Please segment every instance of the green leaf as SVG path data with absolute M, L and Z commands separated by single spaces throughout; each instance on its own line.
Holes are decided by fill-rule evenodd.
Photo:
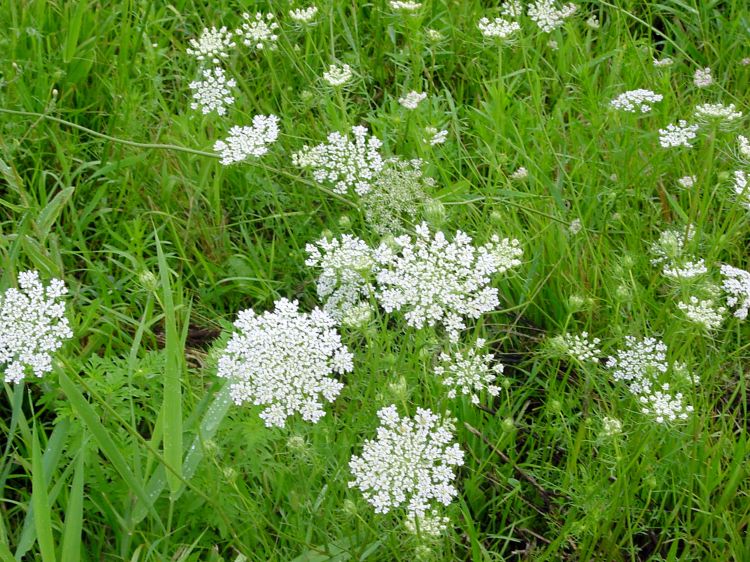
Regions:
M 184 366 L 184 346 L 178 333 L 175 314 L 175 309 L 169 276 L 170 272 L 158 235 L 155 234 L 162 294 L 161 303 L 164 309 L 165 321 L 165 342 L 166 366 L 164 375 L 163 416 L 163 427 L 164 457 L 165 461 L 171 469 L 167 471 L 167 481 L 173 498 L 181 486 L 182 462 L 182 395 L 181 390 L 182 374 Z
M 41 211 L 35 222 L 36 228 L 39 234 L 41 243 L 47 238 L 52 227 L 57 219 L 63 208 L 68 203 L 76 188 L 71 186 L 61 190 Z
M 32 495 L 31 502 L 34 509 L 34 519 L 38 544 L 43 562 L 56 562 L 54 542 L 52 531 L 47 486 L 44 476 L 41 448 L 38 439 L 35 425 L 32 437 Z
M 74 476 L 70 491 L 70 495 L 66 511 L 64 532 L 61 556 L 65 562 L 75 562 L 80 560 L 81 538 L 83 519 L 83 500 L 85 465 L 85 458 L 83 446 L 79 452 Z

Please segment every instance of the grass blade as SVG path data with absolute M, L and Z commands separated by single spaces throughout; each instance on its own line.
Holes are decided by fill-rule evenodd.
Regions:
M 36 432 L 36 427 L 34 427 L 32 439 L 32 497 L 31 502 L 34 508 L 34 519 L 38 544 L 43 562 L 55 562 L 56 560 L 47 489 L 44 474 L 41 449 Z
M 162 304 L 165 316 L 165 341 L 166 367 L 164 377 L 163 418 L 164 422 L 163 429 L 164 455 L 165 460 L 176 473 L 167 470 L 167 481 L 172 495 L 176 494 L 181 485 L 182 463 L 182 406 L 181 384 L 183 365 L 183 350 L 177 328 L 174 303 L 169 276 L 169 268 L 158 235 L 155 233 L 162 294 Z
M 81 536 L 83 524 L 83 494 L 84 488 L 85 462 L 84 448 L 82 448 L 78 456 L 75 472 L 70 492 L 70 498 L 67 507 L 65 519 L 65 526 L 62 546 L 61 557 L 65 562 L 75 562 L 80 560 Z

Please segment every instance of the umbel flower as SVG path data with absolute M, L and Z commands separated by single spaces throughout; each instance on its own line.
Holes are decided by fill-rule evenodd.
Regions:
M 367 127 L 356 126 L 352 128 L 354 140 L 350 140 L 348 136 L 335 131 L 327 136 L 327 142 L 312 147 L 306 146 L 292 156 L 293 164 L 298 167 L 311 169 L 313 177 L 319 184 L 330 184 L 334 192 L 342 195 L 352 188 L 358 195 L 364 195 L 369 192 L 378 173 L 383 168 L 383 159 L 379 152 L 382 142 L 376 137 L 368 134 Z
M 682 392 L 671 393 L 670 382 L 661 382 L 671 368 L 666 358 L 667 347 L 661 340 L 649 337 L 639 340 L 629 335 L 625 339 L 625 349 L 618 350 L 616 355 L 608 358 L 606 366 L 611 369 L 615 380 L 626 382 L 631 393 L 635 395 L 641 406 L 641 412 L 654 418 L 657 423 L 686 419 L 693 410 L 693 406 L 684 404 Z M 672 371 L 677 370 L 677 365 L 672 365 Z
M 372 273 L 373 261 L 371 248 L 362 240 L 344 233 L 340 239 L 334 238 L 330 240 L 324 237 L 313 244 L 307 244 L 306 249 L 309 256 L 305 263 L 309 266 L 322 269 L 317 281 L 317 291 L 319 298 L 324 301 L 324 310 L 335 319 L 340 321 L 349 313 L 357 310 L 363 301 L 367 301 L 373 289 L 369 279 Z
M 441 352 L 439 365 L 435 367 L 434 372 L 445 386 L 449 387 L 448 398 L 455 398 L 459 394 L 470 397 L 473 404 L 480 404 L 480 393 L 486 390 L 489 395 L 494 396 L 499 394 L 500 388 L 494 384 L 498 374 L 503 373 L 504 367 L 500 362 L 494 362 L 494 355 L 485 351 L 486 340 L 478 338 L 473 347 L 465 351 L 461 350 L 449 354 Z
M 275 49 L 278 36 L 275 32 L 279 27 L 273 14 L 269 13 L 264 16 L 262 13 L 256 13 L 254 16 L 244 12 L 241 17 L 245 20 L 240 27 L 235 31 L 236 35 L 241 38 L 243 43 L 247 46 L 254 47 L 255 49 L 262 50 L 266 48 Z
M 422 101 L 427 98 L 427 93 L 422 92 L 411 91 L 402 97 L 398 99 L 399 104 L 406 108 L 410 110 L 415 110 Z
M 509 21 L 499 17 L 492 20 L 486 17 L 482 17 L 478 22 L 477 26 L 484 37 L 495 39 L 505 39 L 521 29 L 517 21 Z
M 750 273 L 744 270 L 725 264 L 721 266 L 721 274 L 723 277 L 722 287 L 727 295 L 727 305 L 735 309 L 733 314 L 737 319 L 744 320 L 747 318 L 750 307 Z
M 498 290 L 489 286 L 493 275 L 521 264 L 519 259 L 523 252 L 517 240 L 501 239 L 495 234 L 490 242 L 477 248 L 472 245 L 472 239 L 459 229 L 450 243 L 441 231 L 432 236 L 426 222 L 416 227 L 416 237 L 406 235 L 396 238 L 391 245 L 384 243 L 375 251 L 377 290 L 376 297 L 387 312 L 405 309 L 405 319 L 410 326 L 417 328 L 442 324 L 452 341 L 457 342 L 459 331 L 465 328 L 464 318 L 469 317 L 475 319 L 499 305 Z
M 279 133 L 278 123 L 280 119 L 275 115 L 255 115 L 252 126 L 233 126 L 230 130 L 230 135 L 227 139 L 217 141 L 214 145 L 214 150 L 220 154 L 222 165 L 228 165 L 246 160 L 249 156 L 260 157 L 268 152 L 268 146 L 277 140 Z
M 332 86 L 336 87 L 341 86 L 350 81 L 353 75 L 350 65 L 344 64 L 340 66 L 331 63 L 327 72 L 323 72 L 323 80 Z
M 377 431 L 376 438 L 365 441 L 361 455 L 352 457 L 349 465 L 354 478 L 348 486 L 360 488 L 367 502 L 374 506 L 376 513 L 388 513 L 393 509 L 405 506 L 409 516 L 422 518 L 439 503 L 448 506 L 457 495 L 457 490 L 454 484 L 456 467 L 463 464 L 463 453 L 458 444 L 453 442 L 454 420 L 444 418 L 427 409 L 418 408 L 415 418 L 400 417 L 395 406 L 391 405 L 377 411 L 381 424 Z
M 684 120 L 679 120 L 678 124 L 670 124 L 664 129 L 659 129 L 659 142 L 662 147 L 667 148 L 683 146 L 688 148 L 692 147 L 690 141 L 696 138 L 699 124 L 689 124 Z
M 570 2 L 558 7 L 556 0 L 537 0 L 528 6 L 527 14 L 537 25 L 544 32 L 549 33 L 563 25 L 565 20 L 574 14 L 577 10 L 577 6 Z
M 652 104 L 662 101 L 663 97 L 661 94 L 657 94 L 650 90 L 644 89 L 638 89 L 627 91 L 619 95 L 610 102 L 611 106 L 616 109 L 632 113 L 648 113 L 652 108 Z
M 218 64 L 221 58 L 225 58 L 229 56 L 229 51 L 237 45 L 232 39 L 233 35 L 225 26 L 218 29 L 215 26 L 210 28 L 204 28 L 199 39 L 190 39 L 190 43 L 191 47 L 187 49 L 187 53 L 193 56 L 200 61 L 210 60 L 213 64 Z
M 194 102 L 190 104 L 192 109 L 201 109 L 203 114 L 208 114 L 214 111 L 221 116 L 226 113 L 226 106 L 234 104 L 234 99 L 230 92 L 230 88 L 235 87 L 236 83 L 234 79 L 227 79 L 223 69 L 219 67 L 215 67 L 203 70 L 203 80 L 198 80 L 190 83 L 189 86 L 193 93 Z
M 342 374 L 353 370 L 353 356 L 344 345 L 335 328 L 335 319 L 317 307 L 310 314 L 298 311 L 298 302 L 283 298 L 275 303 L 275 310 L 258 315 L 252 309 L 242 310 L 234 324 L 236 330 L 218 361 L 218 376 L 229 379 L 231 397 L 237 405 L 248 403 L 264 407 L 260 415 L 268 427 L 284 427 L 286 419 L 299 412 L 304 420 L 315 423 L 324 415 L 322 400 L 333 402 L 344 385 L 331 376 L 335 373 Z
M 65 306 L 61 299 L 68 292 L 63 280 L 52 279 L 47 287 L 43 286 L 36 271 L 26 271 L 19 274 L 18 281 L 20 289 L 8 288 L 0 297 L 0 366 L 5 372 L 4 380 L 8 383 L 17 383 L 22 381 L 26 375 L 32 374 L 37 377 L 41 377 L 52 370 L 52 353 L 59 349 L 65 340 L 70 339 L 73 335 L 65 315 Z

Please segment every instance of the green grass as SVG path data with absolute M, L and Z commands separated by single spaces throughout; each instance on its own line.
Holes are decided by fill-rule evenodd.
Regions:
M 242 561 L 447 560 L 750 560 L 750 448 L 747 443 L 749 326 L 731 317 L 711 336 L 689 324 L 675 304 L 691 294 L 689 285 L 669 283 L 650 262 L 649 248 L 664 228 L 696 225 L 690 249 L 715 271 L 721 262 L 748 270 L 748 213 L 732 196 L 731 175 L 737 169 L 736 134 L 748 133 L 746 116 L 732 131 L 703 128 L 692 150 L 659 148 L 657 129 L 692 115 L 695 104 L 720 101 L 750 112 L 747 28 L 750 11 L 742 0 L 580 1 L 577 15 L 551 34 L 540 33 L 526 17 L 513 47 L 488 46 L 475 27 L 479 17 L 499 15 L 498 2 L 428 0 L 418 17 L 395 16 L 384 1 L 319 0 L 318 26 L 294 31 L 286 14 L 292 2 L 11 2 L 3 3 L 0 34 L 0 288 L 14 286 L 17 273 L 29 269 L 67 281 L 68 312 L 76 336 L 58 353 L 53 375 L 5 387 L 0 400 L 0 489 L 0 560 Z M 367 329 L 341 331 L 356 360 L 341 394 L 316 426 L 292 417 L 284 430 L 265 428 L 256 408 L 230 406 L 226 384 L 216 377 L 216 360 L 239 309 L 270 310 L 278 297 L 297 298 L 303 311 L 317 306 L 314 270 L 305 266 L 305 246 L 327 231 L 379 242 L 353 195 L 334 197 L 291 164 L 292 152 L 362 123 L 384 142 L 384 155 L 424 159 L 444 211 L 425 214 L 432 226 L 450 233 L 460 228 L 482 244 L 495 233 L 522 241 L 523 265 L 496 280 L 502 306 L 468 329 L 467 337 L 485 337 L 505 367 L 502 394 L 479 410 L 467 400 L 448 400 L 430 370 L 446 339 L 441 331 L 409 329 L 399 314 L 376 313 Z M 453 412 L 466 461 L 458 474 L 459 497 L 446 511 L 452 526 L 439 540 L 420 539 L 405 531 L 401 512 L 377 516 L 350 482 L 349 460 L 376 431 L 376 410 L 391 403 L 412 416 L 418 406 Z M 669 359 L 685 362 L 702 380 L 687 396 L 696 411 L 687 422 L 656 425 L 602 365 L 579 365 L 554 354 L 548 338 L 584 330 L 601 339 L 602 357 L 621 348 L 624 335 L 660 337 L 669 347 Z M 239 48 L 224 65 L 238 83 L 236 102 L 223 119 L 190 110 L 190 84 L 200 67 L 184 50 L 206 25 L 237 27 L 241 11 L 274 11 L 281 23 L 277 50 L 258 54 Z M 262 159 L 224 168 L 211 153 L 214 141 L 258 113 L 279 115 L 282 135 Z M 613 112 L 607 105 L 619 92 L 648 87 L 665 98 L 644 116 Z M 321 74 L 335 60 L 350 64 L 357 77 L 341 94 L 321 83 Z M 616 440 L 598 439 L 603 415 L 622 420 L 624 434 Z M 422 142 L 426 125 L 449 129 L 448 142 L 434 148 Z M 417 110 L 409 113 L 396 100 L 411 89 L 430 93 Z M 692 85 L 693 71 L 710 66 L 716 83 L 703 91 Z M 433 45 L 423 34 L 427 27 L 441 31 L 445 39 Z M 696 175 L 696 188 L 677 189 L 676 179 Z M 670 68 L 653 68 L 652 58 L 674 57 Z M 530 172 L 524 182 L 509 178 L 520 165 Z M 596 31 L 584 23 L 595 12 L 603 25 Z M 584 225 L 578 235 L 568 232 L 574 218 Z

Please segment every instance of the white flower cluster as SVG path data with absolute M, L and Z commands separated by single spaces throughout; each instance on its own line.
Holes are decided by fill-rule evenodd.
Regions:
M 663 267 L 663 275 L 666 277 L 677 280 L 682 279 L 692 279 L 706 274 L 708 270 L 703 259 L 702 258 L 694 261 L 691 260 L 685 261 L 679 265 L 675 263 L 666 263 Z
M 653 58 L 652 63 L 654 67 L 659 68 L 669 67 L 674 64 L 674 60 L 669 57 L 665 57 L 660 59 Z
M 190 39 L 190 44 L 192 47 L 187 49 L 187 54 L 194 56 L 198 61 L 210 60 L 213 64 L 218 64 L 221 58 L 225 58 L 229 56 L 229 50 L 235 47 L 236 43 L 232 40 L 234 34 L 225 27 L 218 29 L 215 26 L 210 28 L 204 28 L 198 39 Z
M 189 86 L 193 93 L 193 97 L 195 101 L 191 104 L 191 109 L 196 109 L 201 108 L 203 114 L 208 114 L 215 110 L 218 115 L 224 115 L 226 112 L 226 106 L 234 104 L 234 99 L 229 89 L 236 86 L 235 80 L 226 78 L 224 71 L 220 66 L 203 70 L 203 80 L 191 82 Z
M 592 14 L 586 21 L 586 25 L 590 28 L 594 30 L 596 30 L 600 29 L 601 25 L 601 24 L 596 14 Z
M 221 164 L 226 165 L 243 161 L 251 156 L 259 157 L 268 152 L 268 146 L 277 140 L 279 133 L 279 118 L 275 115 L 255 115 L 252 126 L 234 126 L 229 130 L 230 135 L 227 139 L 216 141 L 213 148 L 221 157 Z
M 699 127 L 697 124 L 691 125 L 684 120 L 679 120 L 678 124 L 670 124 L 664 129 L 659 129 L 659 142 L 662 147 L 667 148 L 683 146 L 690 148 L 693 145 L 689 142 L 696 138 Z
M 726 308 L 722 306 L 717 306 L 713 299 L 702 300 L 695 296 L 691 296 L 688 302 L 679 302 L 677 307 L 685 313 L 686 318 L 690 321 L 701 326 L 708 331 L 714 330 L 721 326 L 725 316 Z
M 451 444 L 455 428 L 452 420 L 437 415 L 428 409 L 418 408 L 415 418 L 400 417 L 395 406 L 391 405 L 377 411 L 382 425 L 377 429 L 377 438 L 365 441 L 361 456 L 354 455 L 350 462 L 350 468 L 355 480 L 349 482 L 349 486 L 359 488 L 368 502 L 375 507 L 375 513 L 387 513 L 404 505 L 410 518 L 423 518 L 427 512 L 435 508 L 437 503 L 449 505 L 458 492 L 454 484 L 456 467 L 464 464 L 463 452 L 457 443 Z
M 322 238 L 314 244 L 307 244 L 306 249 L 309 256 L 305 263 L 309 266 L 322 269 L 317 281 L 317 292 L 320 299 L 324 301 L 323 309 L 335 319 L 340 320 L 353 310 L 358 310 L 363 301 L 367 301 L 373 290 L 370 280 L 374 263 L 371 249 L 363 240 L 344 233 L 340 239 L 334 238 L 330 240 Z
M 642 113 L 648 113 L 652 108 L 652 104 L 662 101 L 664 96 L 657 94 L 650 90 L 644 89 L 637 89 L 635 90 L 627 91 L 619 95 L 610 102 L 611 106 L 619 110 L 634 113 L 639 111 Z
M 470 237 L 458 230 L 450 243 L 441 231 L 432 236 L 426 223 L 422 223 L 416 230 L 416 237 L 402 236 L 395 239 L 393 246 L 384 243 L 375 251 L 376 277 L 379 287 L 376 296 L 386 311 L 406 309 L 405 315 L 408 325 L 418 328 L 442 324 L 452 341 L 457 341 L 459 331 L 465 328 L 464 317 L 476 319 L 499 304 L 497 289 L 489 286 L 492 274 L 501 273 L 520 264 L 521 249 L 517 240 L 502 239 L 496 235 L 485 245 L 475 248 Z
M 418 106 L 428 95 L 424 92 L 411 91 L 402 97 L 398 99 L 399 104 L 406 108 L 410 110 L 415 110 Z
M 369 135 L 366 127 L 356 126 L 351 129 L 354 136 L 353 142 L 345 135 L 335 131 L 327 136 L 327 142 L 313 147 L 305 146 L 291 157 L 294 165 L 303 168 L 311 168 L 314 179 L 321 184 L 330 183 L 335 193 L 344 194 L 351 188 L 359 195 L 363 195 L 370 191 L 372 185 L 383 166 L 383 160 L 379 151 L 383 143 L 376 137 Z
M 47 287 L 43 286 L 36 271 L 26 271 L 19 274 L 18 281 L 20 289 L 8 288 L 0 297 L 0 367 L 5 369 L 5 383 L 20 383 L 28 373 L 40 378 L 52 370 L 52 353 L 59 349 L 65 340 L 70 339 L 73 335 L 65 315 L 65 305 L 61 298 L 68 292 L 63 280 L 52 279 Z
M 703 69 L 696 69 L 694 76 L 694 85 L 699 88 L 704 88 L 710 86 L 713 82 L 713 78 L 711 74 L 711 69 L 707 67 Z
M 308 24 L 313 21 L 318 12 L 318 7 L 313 5 L 306 8 L 299 8 L 290 10 L 289 13 L 290 18 L 296 22 L 302 24 Z
M 275 312 L 267 311 L 258 316 L 251 308 L 240 312 L 234 325 L 237 329 L 219 359 L 218 376 L 229 379 L 231 396 L 236 404 L 250 403 L 264 407 L 260 415 L 268 427 L 284 427 L 287 418 L 298 412 L 307 421 L 315 423 L 326 414 L 322 408 L 322 399 L 332 403 L 343 387 L 342 383 L 331 377 L 333 373 L 342 374 L 353 370 L 353 356 L 343 344 L 335 328 L 335 320 L 318 308 L 308 314 L 299 312 L 297 301 L 281 299 L 275 303 Z
M 694 111 L 694 115 L 698 120 L 707 121 L 716 120 L 730 122 L 741 118 L 743 114 L 739 111 L 736 111 L 736 108 L 734 104 L 730 104 L 726 106 L 720 103 L 711 104 L 711 103 L 697 105 Z
M 409 12 L 413 12 L 418 10 L 422 7 L 422 3 L 420 2 L 397 0 L 390 0 L 389 4 L 392 9 L 397 10 Z
M 739 154 L 746 159 L 750 159 L 750 140 L 746 137 L 742 135 L 738 135 L 737 139 L 739 147 Z
M 434 509 L 424 516 L 414 515 L 407 518 L 404 523 L 407 531 L 415 535 L 419 533 L 423 536 L 434 537 L 438 537 L 446 530 L 450 520 L 450 518 L 440 515 L 438 509 Z
M 736 170 L 733 175 L 734 179 L 733 188 L 734 192 L 739 198 L 742 205 L 750 209 L 750 191 L 748 188 L 748 175 L 742 170 Z
M 506 39 L 516 32 L 520 31 L 521 28 L 519 23 L 515 21 L 509 21 L 499 17 L 495 18 L 492 20 L 486 17 L 482 17 L 479 21 L 477 25 L 483 36 L 488 38 L 497 39 Z
M 693 240 L 695 233 L 695 227 L 690 223 L 683 229 L 668 229 L 660 233 L 659 240 L 651 245 L 650 251 L 654 256 L 650 262 L 654 265 L 662 265 L 662 272 L 664 276 L 674 279 L 690 279 L 708 273 L 703 259 L 695 259 L 686 252 L 686 245 Z
M 600 439 L 610 439 L 619 435 L 622 433 L 622 422 L 616 418 L 606 417 L 601 418 L 602 426 L 601 430 L 599 434 Z
M 450 354 L 443 352 L 440 356 L 441 364 L 435 367 L 434 373 L 442 379 L 441 383 L 449 388 L 448 397 L 452 399 L 456 397 L 459 392 L 465 396 L 470 396 L 472 404 L 480 404 L 479 394 L 485 390 L 491 397 L 499 394 L 500 388 L 494 384 L 498 374 L 503 373 L 504 367 L 501 363 L 494 363 L 494 355 L 490 353 L 483 353 L 486 342 L 483 338 L 478 338 L 474 347 L 466 351 L 457 351 Z
M 558 28 L 564 24 L 564 20 L 572 16 L 577 11 L 577 6 L 571 2 L 564 4 L 558 8 L 556 0 L 536 0 L 528 6 L 527 14 L 543 32 L 549 33 Z
M 253 15 L 244 12 L 241 17 L 245 20 L 236 31 L 236 35 L 241 38 L 244 44 L 260 50 L 267 48 L 271 49 L 275 49 L 278 38 L 276 31 L 279 27 L 273 14 L 269 13 L 264 16 L 261 12 Z
M 683 176 L 677 180 L 678 185 L 682 188 L 687 189 L 694 187 L 697 181 L 697 176 L 691 175 L 689 176 Z
M 500 10 L 501 14 L 509 18 L 520 18 L 523 14 L 523 6 L 520 0 L 507 0 L 501 5 Z
M 521 166 L 514 171 L 510 176 L 510 179 L 514 180 L 518 180 L 518 181 L 527 179 L 529 174 L 527 168 Z
M 735 308 L 734 315 L 737 319 L 746 320 L 750 307 L 750 273 L 744 270 L 725 264 L 720 268 L 723 279 L 722 287 L 727 295 L 727 302 L 728 306 Z
M 425 138 L 422 139 L 425 144 L 429 144 L 430 146 L 434 146 L 442 144 L 447 140 L 448 130 L 438 130 L 436 127 L 425 127 Z
M 323 80 L 332 86 L 337 87 L 341 86 L 350 81 L 353 75 L 350 65 L 346 64 L 340 65 L 330 64 L 328 70 L 323 73 Z
M 552 343 L 556 348 L 580 362 L 583 363 L 589 362 L 598 363 L 601 350 L 597 347 L 601 341 L 599 338 L 590 339 L 588 332 L 584 331 L 579 334 L 572 334 L 568 333 L 554 338 Z
M 649 337 L 639 340 L 631 336 L 626 336 L 624 350 L 618 350 L 617 355 L 608 359 L 606 366 L 613 370 L 613 379 L 627 383 L 630 391 L 636 396 L 640 404 L 642 413 L 653 416 L 656 422 L 663 423 L 667 421 L 684 420 L 693 409 L 692 405 L 684 405 L 682 393 L 670 394 L 670 383 L 660 383 L 660 379 L 669 371 L 669 364 L 666 358 L 667 346 L 659 340 Z

